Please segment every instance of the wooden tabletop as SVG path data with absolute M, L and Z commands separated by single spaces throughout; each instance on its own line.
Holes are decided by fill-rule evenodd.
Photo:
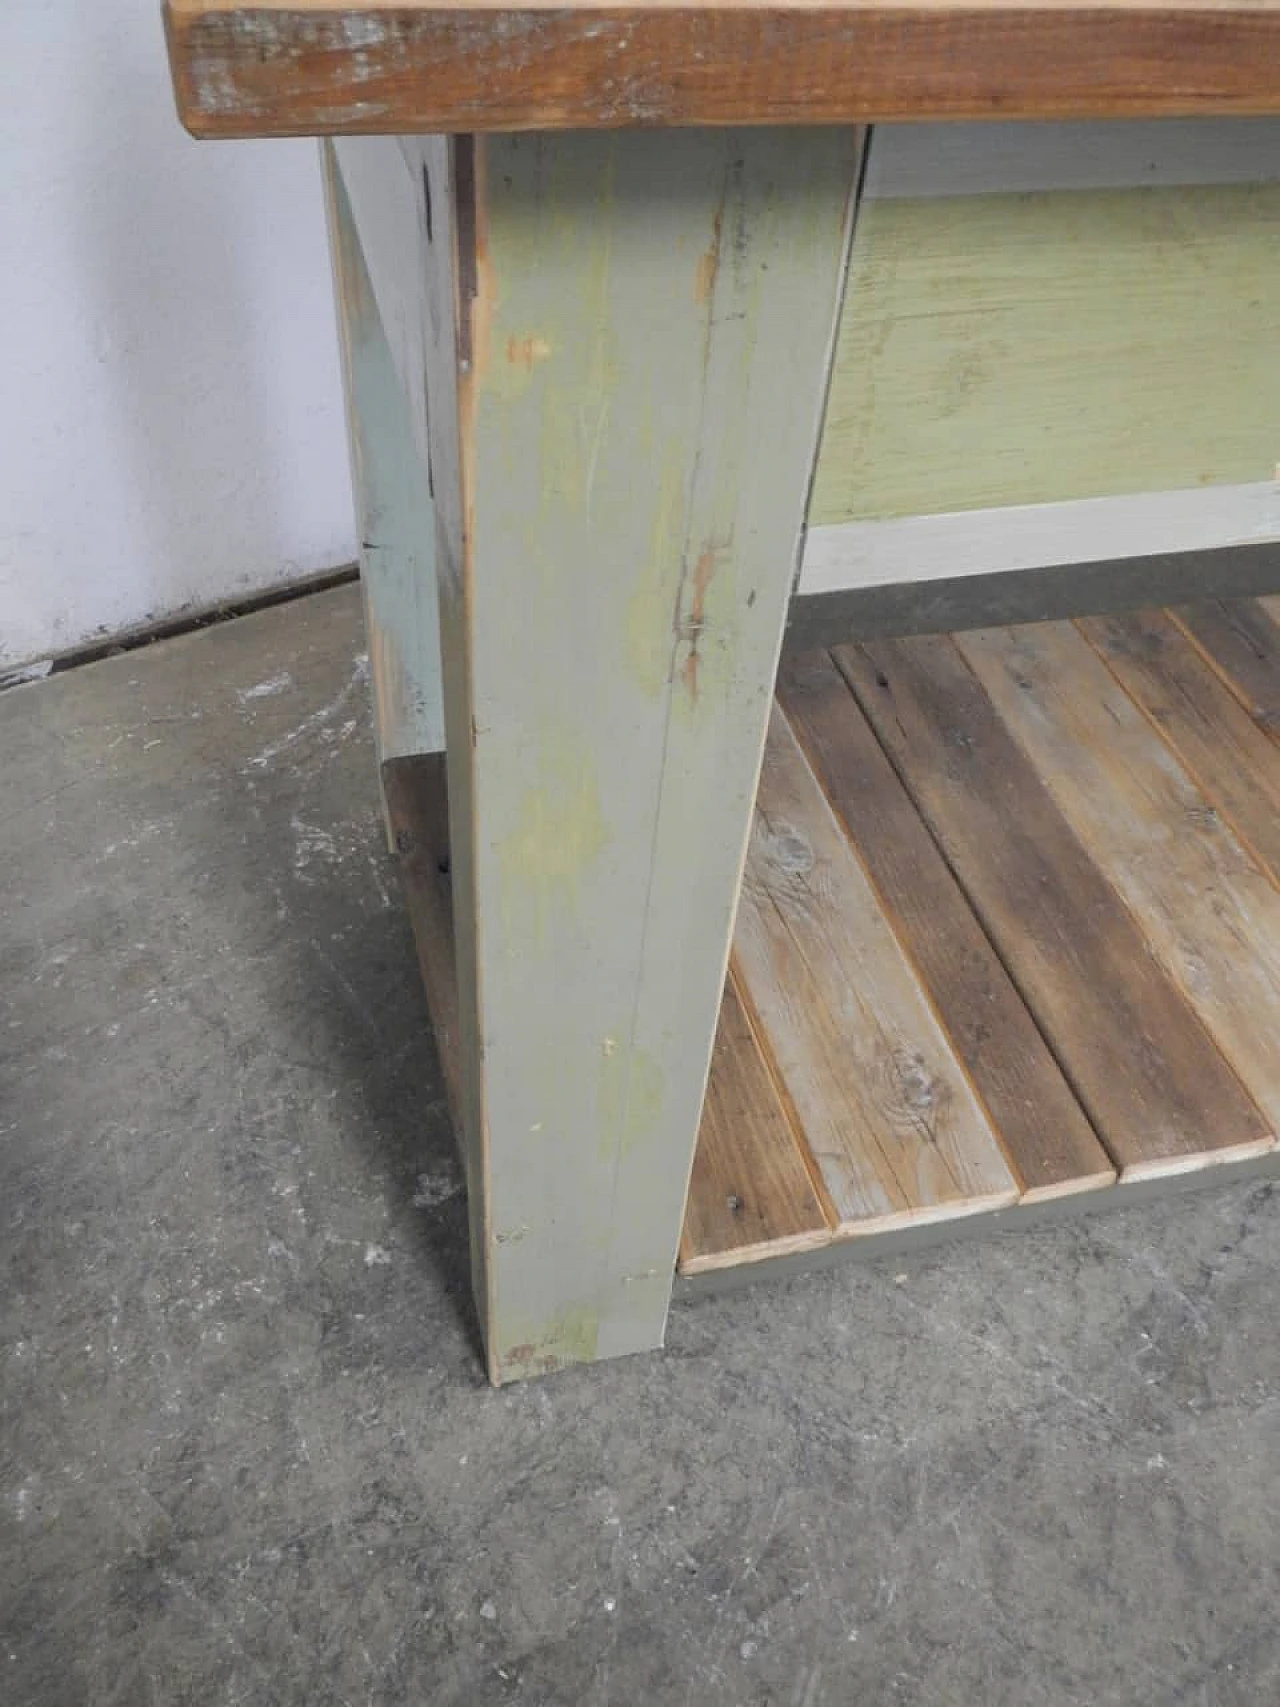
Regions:
M 988 118 L 1280 112 L 1280 0 L 899 0 L 719 0 L 694 5 L 682 0 L 296 0 L 166 0 L 166 22 L 179 109 L 185 125 L 198 136 L 258 136 L 332 133 L 613 128 L 629 126 L 839 123 L 920 118 Z

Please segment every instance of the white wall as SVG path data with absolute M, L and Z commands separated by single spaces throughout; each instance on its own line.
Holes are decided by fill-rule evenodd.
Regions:
M 195 143 L 180 129 L 169 94 L 159 0 L 0 0 L 0 667 L 47 655 L 127 626 L 351 561 L 355 546 L 316 146 L 313 142 Z

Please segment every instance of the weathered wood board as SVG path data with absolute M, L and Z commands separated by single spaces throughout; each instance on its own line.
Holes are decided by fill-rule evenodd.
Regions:
M 1142 926 L 1069 822 L 1052 790 L 1055 780 L 1024 752 L 952 640 L 941 637 L 838 648 L 835 656 L 874 728 L 1123 1178 L 1132 1179 L 1204 1166 L 1208 1160 L 1264 1153 L 1274 1142 L 1269 1125 L 1211 1039 L 1178 983 L 1155 956 Z M 1157 840 L 1150 851 L 1154 860 L 1167 851 Z
M 795 1120 L 769 1070 L 763 1047 L 745 1011 L 732 967 L 726 983 L 691 1179 L 680 1248 L 680 1268 L 687 1273 L 702 1272 L 781 1253 L 813 1249 L 830 1242 L 836 1217 L 821 1183 L 810 1171 L 807 1148 Z
M 988 1112 L 1024 1201 L 1038 1200 L 1113 1184 L 1117 1174 L 1010 978 L 829 654 L 817 652 L 784 659 L 778 697 L 850 842 L 874 886 L 880 906 L 906 952 L 958 1058 Z
M 1142 927 L 1150 952 L 1178 987 L 1275 1133 L 1280 1130 L 1280 891 L 1245 850 L 1087 642 L 1070 624 L 1047 624 L 977 632 L 957 637 L 957 644 L 1009 729 L 1040 774 L 1067 821 Z
M 731 920 L 817 433 L 860 149 L 853 131 L 402 140 L 380 175 L 356 143 L 355 219 L 412 418 L 426 423 L 440 601 L 464 1132 L 478 1305 L 496 1381 L 660 1343 L 727 958 Z M 766 409 L 776 431 L 766 439 L 754 425 Z
M 1078 626 L 1103 657 L 1122 686 L 1177 755 L 1203 795 L 1211 801 L 1258 864 L 1280 884 L 1280 748 L 1254 720 L 1166 614 L 1157 610 L 1128 615 L 1083 620 Z
M 353 483 L 360 537 L 361 576 L 374 697 L 376 753 L 380 765 L 394 758 L 444 751 L 444 729 L 434 537 L 434 509 L 411 419 L 332 145 L 322 145 L 346 396 Z
M 806 5 L 787 0 L 660 0 L 649 4 L 599 0 L 530 0 L 516 5 L 471 0 L 167 0 L 165 15 L 179 112 L 193 133 L 212 136 L 291 135 L 311 133 L 586 129 L 619 126 L 844 123 L 896 118 L 1260 112 L 1280 109 L 1274 66 L 1280 46 L 1280 13 L 1270 0 L 913 0 L 834 0 Z
M 839 1233 L 848 1236 L 992 1208 L 1015 1201 L 1019 1191 L 989 1121 L 884 914 L 872 885 L 843 835 L 782 711 L 775 709 L 768 739 L 737 924 L 736 953 L 740 982 L 839 1219 Z
M 810 521 L 814 526 L 1228 485 L 1243 487 L 1273 480 L 1280 437 L 1280 183 L 1046 191 L 864 200 L 858 221 Z M 1073 555 L 1065 533 L 1057 561 Z

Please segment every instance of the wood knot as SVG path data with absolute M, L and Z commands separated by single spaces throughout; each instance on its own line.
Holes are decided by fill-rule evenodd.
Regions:
M 780 872 L 787 875 L 804 875 L 813 869 L 814 856 L 808 841 L 791 826 L 783 826 L 775 830 L 770 828 L 766 845 L 766 854 L 771 865 Z

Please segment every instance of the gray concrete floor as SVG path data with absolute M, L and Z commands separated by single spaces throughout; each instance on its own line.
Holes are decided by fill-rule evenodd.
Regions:
M 1280 1197 L 1269 1184 L 1227 1184 L 1156 1205 L 676 1305 L 666 1352 L 495 1393 L 482 1381 L 468 1296 L 463 1203 L 397 875 L 380 842 L 356 590 L 346 587 L 0 696 L 0 1701 L 8 1707 L 148 1704 L 699 1704 L 1154 1707 L 1280 1701 Z

